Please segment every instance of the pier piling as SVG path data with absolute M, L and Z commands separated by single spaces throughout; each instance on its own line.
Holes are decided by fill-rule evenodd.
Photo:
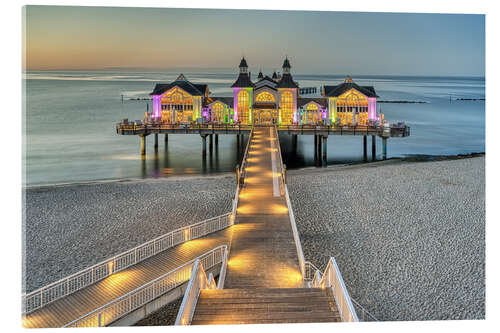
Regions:
M 168 141 L 168 134 L 165 134 L 165 142 L 167 145 Z
M 218 134 L 215 134 L 215 145 L 218 146 Z
M 328 137 L 326 136 L 325 135 L 322 139 L 323 145 L 323 159 L 326 165 L 327 157 L 327 141 Z
M 206 139 L 207 135 L 201 135 L 202 141 L 202 153 L 203 157 L 206 157 L 206 141 L 207 141 Z
M 146 136 L 144 135 L 140 135 L 141 141 L 141 155 L 146 155 Z
M 382 156 L 383 160 L 386 160 L 387 158 L 387 138 L 382 138 Z
M 367 137 L 365 134 L 363 137 L 363 158 L 364 162 L 367 162 Z
M 375 161 L 376 159 L 376 141 L 375 141 L 376 139 L 374 135 L 372 135 L 372 161 Z
M 209 134 L 209 149 L 211 153 L 213 149 L 213 134 Z
M 296 151 L 297 147 L 297 136 L 298 138 L 297 134 L 293 134 L 292 137 L 292 147 L 293 151 Z
M 157 153 L 158 149 L 158 135 L 156 132 L 154 135 L 154 149 Z

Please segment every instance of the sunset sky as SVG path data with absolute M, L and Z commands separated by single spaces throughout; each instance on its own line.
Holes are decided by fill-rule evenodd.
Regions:
M 185 67 L 196 68 L 235 68 L 244 54 L 251 68 L 280 69 L 285 54 L 290 57 L 294 73 L 329 73 L 420 75 L 466 75 L 485 76 L 485 24 L 483 15 L 360 13 L 336 12 L 213 10 L 200 9 L 137 8 L 26 6 L 25 11 L 26 70 L 132 68 L 164 69 Z

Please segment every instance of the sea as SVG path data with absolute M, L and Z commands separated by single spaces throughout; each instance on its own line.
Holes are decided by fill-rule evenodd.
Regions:
M 141 158 L 139 137 L 117 135 L 115 125 L 126 117 L 130 120 L 141 119 L 146 111 L 151 109 L 151 102 L 147 100 L 156 82 L 172 82 L 182 72 L 192 83 L 207 83 L 212 96 L 232 96 L 231 86 L 238 74 L 232 70 L 176 70 L 155 71 L 120 71 L 116 70 L 23 72 L 23 185 L 57 184 L 129 179 L 172 177 L 183 175 L 207 175 L 234 171 L 244 152 L 244 145 L 238 145 L 235 135 L 219 135 L 219 144 L 203 159 L 201 151 L 201 139 L 199 135 L 169 135 L 167 145 L 160 134 L 159 149 L 155 154 L 152 135 L 147 137 L 147 155 Z M 405 122 L 411 129 L 411 137 L 388 139 L 388 158 L 427 157 L 485 152 L 485 77 L 375 76 L 353 75 L 353 80 L 360 85 L 373 85 L 382 101 L 408 101 L 424 103 L 378 103 L 378 108 L 390 122 Z M 328 140 L 328 154 L 327 165 L 361 163 L 363 159 L 362 136 L 330 136 Z M 321 167 L 315 159 L 313 145 L 313 136 L 299 136 L 297 147 L 293 150 L 290 135 L 279 134 L 284 161 L 288 169 L 311 167 Z M 293 75 L 300 87 L 317 87 L 342 83 L 346 75 Z M 377 155 L 381 159 L 381 140 L 377 138 Z M 371 137 L 368 141 L 369 157 L 371 152 Z

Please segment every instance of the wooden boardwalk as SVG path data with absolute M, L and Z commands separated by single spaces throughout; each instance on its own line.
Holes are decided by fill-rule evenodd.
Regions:
M 284 190 L 281 186 L 282 167 L 278 149 L 279 141 L 276 129 L 272 127 L 255 127 L 249 145 L 244 186 L 240 191 L 226 278 L 223 290 L 202 290 L 192 320 L 193 325 L 222 324 L 293 323 L 316 322 L 341 322 L 339 313 L 330 289 L 305 288 L 299 266 L 298 256 L 285 197 Z
M 254 133 L 249 146 L 244 188 L 240 191 L 232 244 L 224 288 L 253 288 L 257 287 L 276 288 L 293 288 L 302 286 L 302 281 L 297 254 L 285 198 L 281 193 L 280 183 L 281 171 L 279 152 L 276 145 L 280 143 L 273 127 L 259 127 L 254 129 Z
M 192 240 L 176 246 L 120 272 L 111 275 L 103 280 L 45 306 L 22 317 L 22 325 L 27 328 L 60 327 L 141 286 L 216 247 L 225 244 L 230 245 L 232 230 L 232 226 L 226 229 L 198 239 Z

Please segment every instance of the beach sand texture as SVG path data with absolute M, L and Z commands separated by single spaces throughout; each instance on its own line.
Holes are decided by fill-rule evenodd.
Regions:
M 485 247 L 484 240 L 484 156 L 449 161 L 410 163 L 372 163 L 364 165 L 288 171 L 288 186 L 306 259 L 323 269 L 329 256 L 335 256 L 352 297 L 381 320 L 482 319 L 485 313 L 484 274 Z M 230 211 L 235 188 L 234 177 L 227 174 L 223 176 L 114 182 L 98 184 L 34 187 L 26 190 L 26 290 L 33 290 L 174 229 Z M 152 318 L 141 323 L 158 323 Z

